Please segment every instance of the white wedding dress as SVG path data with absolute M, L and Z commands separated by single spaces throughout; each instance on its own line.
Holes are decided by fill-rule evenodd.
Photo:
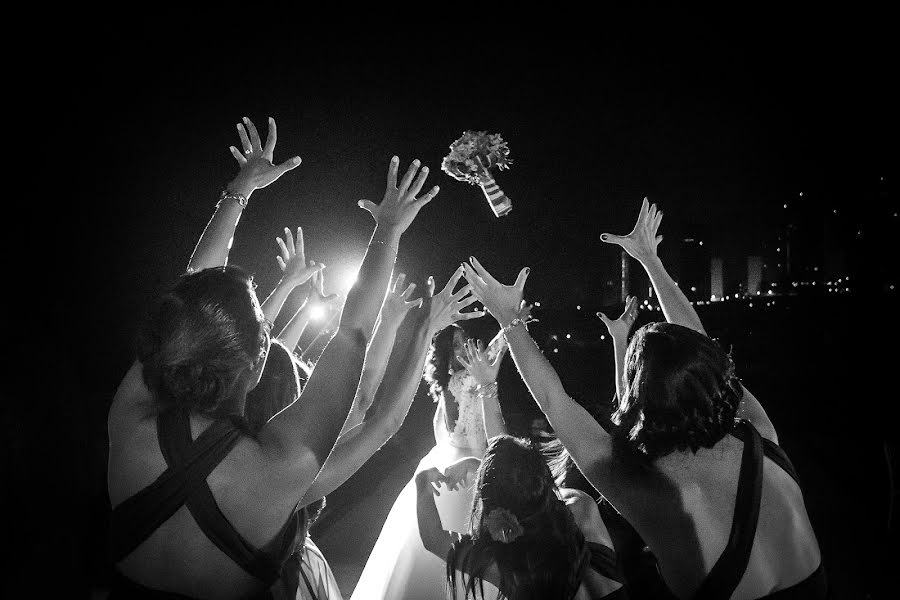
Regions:
M 390 511 L 350 600 L 447 600 L 446 569 L 444 560 L 428 552 L 423 545 L 419 534 L 416 508 L 417 494 L 414 476 L 401 492 Z M 455 372 L 448 385 L 450 394 L 445 393 L 438 403 L 434 419 L 435 447 L 420 461 L 415 473 L 433 467 L 442 470 L 460 458 L 471 456 L 482 458 L 486 445 L 481 402 L 477 397 L 475 381 L 466 370 Z M 467 529 L 467 522 L 473 499 L 474 480 L 468 488 L 451 491 L 441 484 L 435 501 L 444 530 L 464 533 Z M 457 401 L 459 416 L 452 431 L 448 431 L 445 417 L 447 401 Z M 496 588 L 485 582 L 486 599 L 496 597 Z M 456 585 L 461 588 L 460 579 Z

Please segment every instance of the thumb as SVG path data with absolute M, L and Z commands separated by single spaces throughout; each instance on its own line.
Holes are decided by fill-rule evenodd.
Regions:
M 518 276 L 514 285 L 520 291 L 524 290 L 525 283 L 530 272 L 530 268 L 525 266 L 520 272 Z
M 600 238 L 604 243 L 621 245 L 622 241 L 624 240 L 624 236 L 622 236 L 606 233 L 602 233 Z
M 374 214 L 377 209 L 377 205 L 373 202 L 369 200 L 363 199 L 358 201 L 358 206 L 363 209 L 366 210 L 374 215 Z
M 611 321 L 605 314 L 601 312 L 597 312 L 596 315 L 604 324 L 608 327 L 611 322 Z

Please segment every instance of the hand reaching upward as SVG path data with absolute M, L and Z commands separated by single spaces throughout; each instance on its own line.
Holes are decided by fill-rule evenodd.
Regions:
M 296 244 L 290 228 L 284 228 L 285 238 L 277 237 L 276 240 L 282 253 L 275 258 L 282 272 L 282 281 L 286 284 L 296 287 L 304 283 L 325 267 L 326 265 L 312 261 L 307 265 L 305 257 L 304 240 L 302 228 L 297 228 Z
M 628 235 L 620 236 L 607 233 L 600 234 L 601 239 L 604 243 L 619 245 L 631 256 L 643 264 L 657 255 L 657 247 L 664 237 L 656 235 L 663 216 L 663 212 L 658 210 L 656 204 L 651 205 L 645 196 L 636 223 L 632 231 Z
M 627 296 L 626 303 L 623 313 L 617 319 L 613 320 L 609 319 L 605 314 L 598 312 L 596 314 L 604 324 L 613 340 L 624 345 L 627 340 L 628 334 L 637 318 L 639 310 L 635 296 Z
M 408 301 L 410 296 L 416 288 L 416 283 L 411 283 L 405 287 L 405 274 L 401 273 L 393 280 L 392 284 L 388 289 L 381 312 L 381 319 L 383 324 L 392 327 L 396 328 L 400 326 L 407 314 L 413 308 L 418 308 L 422 306 L 423 300 L 422 298 L 412 301 Z
M 480 263 L 476 258 L 470 256 L 470 263 L 464 265 L 466 279 L 470 284 L 474 294 L 497 320 L 501 327 L 505 326 L 518 316 L 523 305 L 524 287 L 530 270 L 527 266 L 521 270 L 515 282 L 511 285 L 505 285 L 496 280 Z
M 269 117 L 268 122 L 269 128 L 266 142 L 264 147 L 256 128 L 250 119 L 244 116 L 243 123 L 237 123 L 237 130 L 242 143 L 243 153 L 234 146 L 230 146 L 230 150 L 240 166 L 240 170 L 237 176 L 228 184 L 228 191 L 241 194 L 247 199 L 254 190 L 266 187 L 281 177 L 284 173 L 297 167 L 301 162 L 301 158 L 297 155 L 279 165 L 275 165 L 273 155 L 277 137 L 276 125 L 274 119 Z
M 435 186 L 419 198 L 416 198 L 423 186 L 429 171 L 428 167 L 423 167 L 419 170 L 420 162 L 417 158 L 410 166 L 398 185 L 397 180 L 399 158 L 395 155 L 391 160 L 388 171 L 386 191 L 380 205 L 365 199 L 358 201 L 359 206 L 371 213 L 378 225 L 394 229 L 401 233 L 405 231 L 415 218 L 421 208 L 433 199 L 439 191 L 439 187 Z
M 493 361 L 488 358 L 488 354 L 481 339 L 476 343 L 471 340 L 467 340 L 465 346 L 465 357 L 456 357 L 462 366 L 468 370 L 475 380 L 478 385 L 486 385 L 495 382 L 503 359 L 508 346 L 503 345 Z

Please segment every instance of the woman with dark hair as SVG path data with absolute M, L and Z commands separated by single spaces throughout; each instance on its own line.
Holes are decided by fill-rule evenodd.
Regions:
M 818 544 L 807 514 L 795 472 L 785 453 L 777 445 L 777 435 L 761 405 L 736 377 L 730 356 L 705 335 L 696 312 L 662 265 L 656 251 L 661 213 L 644 199 L 635 229 L 628 236 L 601 235 L 602 241 L 619 245 L 645 267 L 667 321 L 642 327 L 626 347 L 628 318 L 607 322 L 614 339 L 619 403 L 613 419 L 617 426 L 611 436 L 567 395 L 556 373 L 530 337 L 519 312 L 528 271 L 524 268 L 513 286 L 500 285 L 473 257 L 465 271 L 474 292 L 506 331 L 515 363 L 531 392 L 582 473 L 632 524 L 658 560 L 660 572 L 672 595 L 679 598 L 824 598 L 827 590 Z
M 436 466 L 443 469 L 465 457 L 480 458 L 486 446 L 487 438 L 505 432 L 499 407 L 496 379 L 505 350 L 497 337 L 489 350 L 467 343 L 464 331 L 458 324 L 444 323 L 434 336 L 427 358 L 424 378 L 430 385 L 430 392 L 437 405 L 433 423 L 436 444 L 418 464 L 416 472 Z M 352 600 L 410 599 L 423 600 L 444 598 L 444 565 L 427 551 L 422 544 L 416 521 L 413 517 L 416 502 L 414 479 L 403 488 L 394 503 L 354 590 Z M 470 484 L 445 491 L 439 509 L 445 526 L 454 531 L 463 531 L 472 499 L 472 489 Z M 452 290 L 462 276 L 463 268 L 459 267 L 445 290 Z M 483 316 L 482 311 L 462 314 L 466 319 Z M 467 344 L 471 355 L 471 361 L 466 362 Z M 458 294 L 470 289 L 465 285 Z
M 475 490 L 467 533 L 460 537 L 443 530 L 433 497 L 440 492 L 431 485 L 442 481 L 452 488 L 460 484 L 459 479 L 443 474 L 435 467 L 417 474 L 419 528 L 424 546 L 437 557 L 446 559 L 446 576 L 451 598 L 456 599 L 459 587 L 466 598 L 486 598 L 484 582 L 488 582 L 500 591 L 497 596 L 517 600 L 553 598 L 627 598 L 608 533 L 592 500 L 586 493 L 572 489 L 558 489 L 539 446 L 533 441 L 502 435 L 491 439 L 476 475 Z
M 299 163 L 299 159 L 274 167 L 275 124 L 271 118 L 265 147 L 249 118 L 238 128 L 244 152 L 232 151 L 241 166 L 237 177 L 229 184 L 191 259 L 189 271 L 153 310 L 139 342 L 138 358 L 121 384 L 110 409 L 108 486 L 112 507 L 110 550 L 115 569 L 112 597 L 257 597 L 277 593 L 281 568 L 293 548 L 297 508 L 332 449 L 355 397 L 365 353 L 387 286 L 401 237 L 421 208 L 437 194 L 437 187 L 417 198 L 428 172 L 415 160 L 398 185 L 398 157 L 390 162 L 387 186 L 381 205 L 365 200 L 358 204 L 373 215 L 377 223 L 354 287 L 349 292 L 337 332 L 324 351 L 302 394 L 303 399 L 282 410 L 254 435 L 245 427 L 242 416 L 247 394 L 260 380 L 269 346 L 268 327 L 249 278 L 225 264 L 236 223 L 251 194 Z

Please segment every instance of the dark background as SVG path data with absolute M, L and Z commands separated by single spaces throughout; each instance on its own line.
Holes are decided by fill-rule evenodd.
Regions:
M 626 22 L 553 19 L 523 27 L 501 19 L 495 27 L 433 31 L 427 27 L 374 26 L 366 34 L 272 17 L 264 27 L 142 23 L 80 23 L 60 37 L 24 86 L 39 97 L 46 155 L 21 202 L 39 212 L 32 239 L 53 273 L 34 288 L 47 321 L 38 337 L 52 348 L 48 361 L 37 355 L 26 398 L 4 411 L 14 478 L 10 531 L 33 570 L 52 570 L 66 588 L 102 587 L 107 576 L 102 557 L 108 501 L 105 489 L 105 414 L 118 382 L 133 359 L 133 339 L 147 301 L 180 274 L 223 186 L 237 171 L 227 146 L 239 145 L 234 124 L 247 115 L 263 130 L 267 115 L 278 121 L 277 162 L 299 154 L 304 164 L 252 198 L 238 230 L 230 261 L 254 272 L 262 296 L 277 282 L 274 239 L 284 226 L 304 226 L 308 255 L 329 265 L 328 273 L 339 274 L 360 263 L 372 225 L 357 199 L 379 200 L 389 157 L 420 158 L 443 189 L 404 236 L 398 265 L 414 280 L 444 279 L 472 253 L 500 278 L 512 280 L 522 265 L 532 267 L 527 294 L 545 307 L 536 336 L 573 332 L 573 339 L 552 356 L 573 394 L 589 402 L 612 391 L 611 362 L 593 311 L 611 307 L 596 291 L 619 274 L 619 253 L 598 241 L 601 231 L 628 232 L 644 195 L 664 208 L 662 257 L 677 257 L 679 239 L 701 234 L 713 254 L 736 266 L 749 254 L 771 257 L 788 224 L 823 233 L 806 237 L 805 267 L 821 263 L 820 287 L 830 263 L 853 277 L 852 291 L 838 296 L 819 292 L 787 297 L 768 310 L 738 302 L 701 309 L 711 333 L 733 347 L 744 380 L 769 409 L 784 444 L 807 479 L 807 501 L 835 585 L 844 597 L 864 597 L 877 588 L 876 575 L 887 547 L 888 467 L 885 455 L 894 412 L 896 345 L 896 217 L 893 72 L 883 14 L 862 11 L 821 23 L 808 14 L 704 23 L 673 13 L 653 12 L 653 30 L 637 19 Z M 509 142 L 514 166 L 496 178 L 515 206 L 509 217 L 494 218 L 479 190 L 452 180 L 438 170 L 449 144 L 469 127 L 500 132 Z M 420 397 L 393 445 L 427 451 L 432 405 Z M 526 415 L 534 409 L 507 363 L 503 409 Z M 335 515 L 380 467 L 385 450 L 331 499 Z M 789 281 L 773 269 L 767 281 Z M 479 325 L 490 336 L 493 322 Z

